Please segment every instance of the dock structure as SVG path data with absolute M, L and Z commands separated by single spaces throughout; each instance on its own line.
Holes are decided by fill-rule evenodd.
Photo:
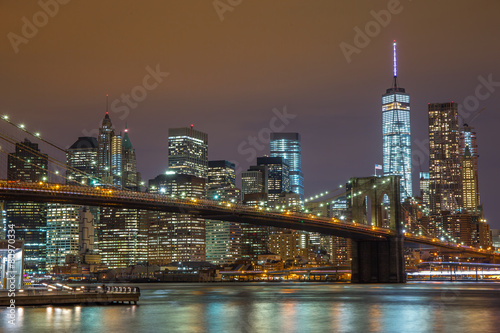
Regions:
M 33 306 L 56 305 L 73 305 L 96 304 L 106 305 L 107 304 L 137 304 L 140 297 L 140 289 L 137 287 L 112 286 L 108 287 L 91 290 L 85 288 L 73 291 L 59 290 L 16 290 L 15 296 L 9 296 L 8 293 L 0 293 L 0 306 L 8 306 L 14 301 L 16 306 Z

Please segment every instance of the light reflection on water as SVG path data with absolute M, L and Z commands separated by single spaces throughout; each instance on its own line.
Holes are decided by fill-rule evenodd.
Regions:
M 364 285 L 297 283 L 235 283 L 225 284 L 140 284 L 142 295 L 138 306 L 132 305 L 58 307 L 33 307 L 17 308 L 15 325 L 8 324 L 7 309 L 0 310 L 0 331 L 5 332 L 201 332 L 407 332 L 455 331 L 460 332 L 497 332 L 500 325 L 500 284 L 460 284 L 454 283 L 391 285 Z

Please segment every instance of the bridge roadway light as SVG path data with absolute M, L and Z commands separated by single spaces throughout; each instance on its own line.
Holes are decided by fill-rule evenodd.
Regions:
M 8 120 L 9 118 L 9 116 L 8 115 L 4 115 L 1 117 L 5 120 Z

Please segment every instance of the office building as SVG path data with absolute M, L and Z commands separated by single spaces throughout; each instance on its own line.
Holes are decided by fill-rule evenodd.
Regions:
M 68 168 L 66 174 L 68 184 L 87 185 L 94 185 L 99 183 L 97 162 L 98 148 L 98 143 L 96 138 L 92 137 L 79 137 L 77 141 L 74 142 L 66 152 L 66 160 Z
M 47 227 L 46 222 L 47 204 L 43 203 L 25 202 L 6 202 L 5 207 L 6 224 L 14 224 L 16 239 L 24 240 L 24 260 L 26 273 L 44 273 L 46 269 L 46 237 Z M 15 152 L 8 155 L 8 168 L 7 172 L 8 180 L 27 182 L 32 182 L 47 181 L 48 177 L 48 155 L 41 153 L 37 144 L 26 139 L 22 142 L 15 143 Z
M 302 171 L 301 158 L 301 138 L 299 133 L 271 133 L 270 138 L 270 153 L 271 157 L 282 157 L 289 166 L 290 187 L 292 192 L 298 194 L 301 201 L 304 201 L 304 179 Z
M 396 43 L 394 40 L 393 47 L 393 57 L 394 61 L 393 68 L 393 86 L 385 91 L 387 92 L 382 96 L 382 121 L 383 143 L 383 171 L 385 176 L 393 175 L 397 175 L 401 176 L 401 201 L 403 202 L 405 198 L 412 196 L 412 177 L 411 154 L 411 139 L 410 116 L 410 96 L 406 93 L 405 89 L 398 86 L 397 76 L 396 53 Z
M 196 130 L 192 126 L 188 128 L 169 128 L 168 149 L 168 166 L 169 170 L 175 171 L 179 174 L 184 174 L 191 175 L 202 178 L 207 178 L 208 168 L 208 135 L 200 131 Z
M 431 214 L 438 214 L 442 211 L 447 211 L 454 212 L 460 210 L 462 203 L 461 172 L 460 167 L 459 144 L 458 103 L 431 103 L 428 105 L 429 121 L 429 206 Z

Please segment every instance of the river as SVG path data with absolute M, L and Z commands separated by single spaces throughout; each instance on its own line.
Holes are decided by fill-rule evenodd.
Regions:
M 243 332 L 247 333 L 268 332 L 480 332 L 500 332 L 500 283 L 423 283 L 363 285 L 332 283 L 205 283 L 136 284 L 141 288 L 141 298 L 138 305 L 78 306 L 62 307 L 57 306 L 17 308 L 14 324 L 8 323 L 8 310 L 2 308 L 0 316 L 0 331 L 5 332 L 136 332 Z

